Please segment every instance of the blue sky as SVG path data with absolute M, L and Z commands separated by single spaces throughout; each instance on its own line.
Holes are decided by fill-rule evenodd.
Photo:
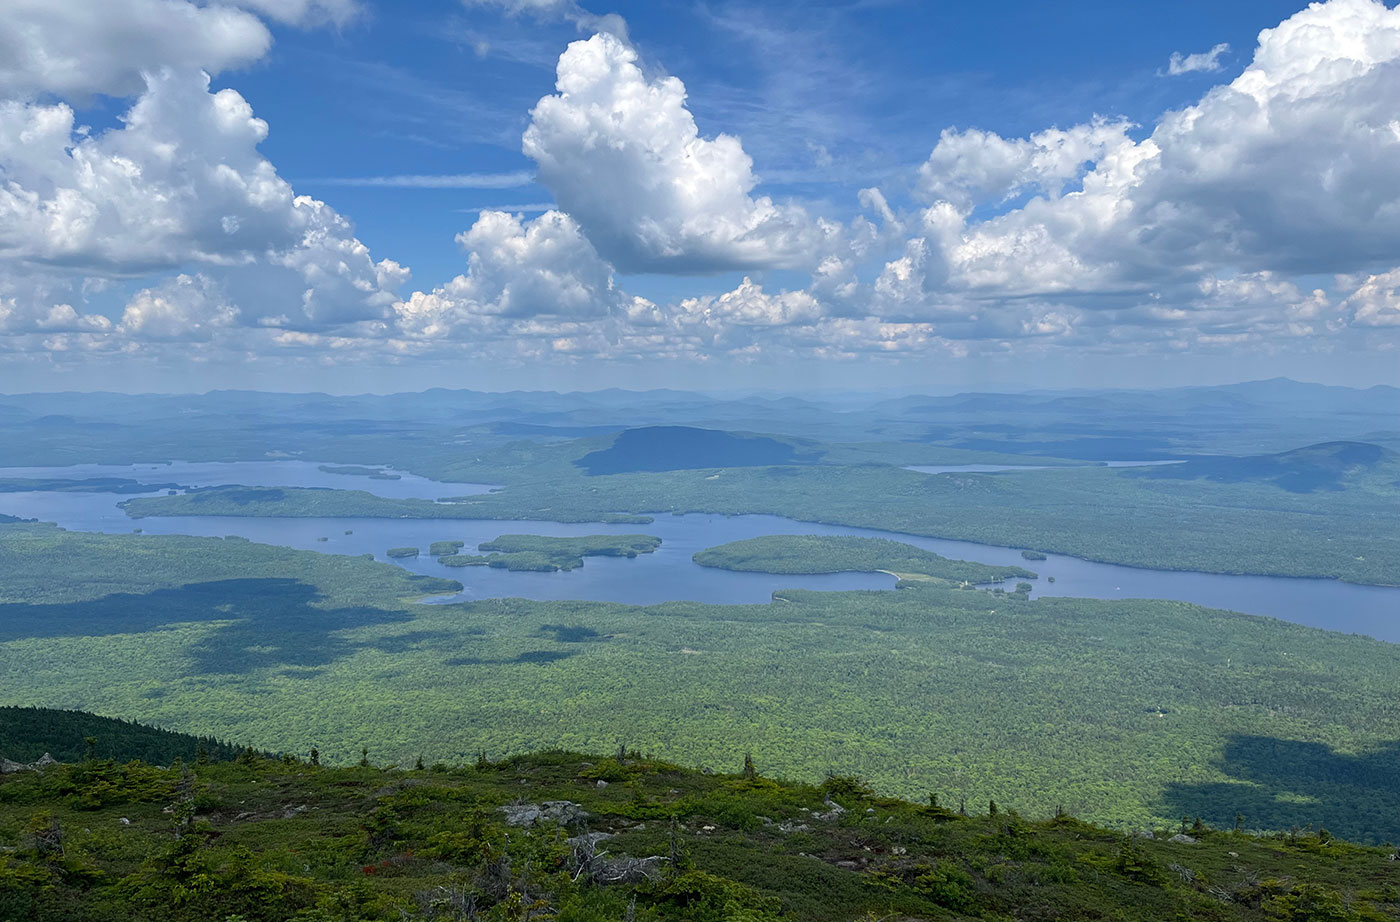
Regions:
M 1400 200 L 1400 102 L 1400 15 L 1378 0 L 1206 3 L 621 3 L 586 8 L 570 0 L 456 0 L 390 4 L 364 0 L 76 0 L 57 11 L 36 0 L 16 0 L 18 28 L 0 44 L 0 148 L 0 388 L 198 389 L 232 385 L 347 390 L 458 386 L 882 387 L 930 392 L 975 387 L 1154 385 L 1281 375 L 1351 384 L 1400 381 Z
M 926 157 L 943 127 L 979 127 L 1017 138 L 1052 124 L 1073 125 L 1104 113 L 1151 125 L 1163 111 L 1194 102 L 1221 74 L 1209 73 L 1162 79 L 1171 52 L 1206 50 L 1220 41 L 1244 50 L 1221 61 L 1229 72 L 1241 69 L 1259 29 L 1287 17 L 1299 4 L 1273 2 L 1129 4 L 1103 2 L 959 4 L 911 1 L 859 3 L 618 3 L 607 6 L 626 17 L 632 40 L 655 64 L 684 80 L 702 134 L 739 134 L 771 194 L 825 201 L 831 214 L 851 215 L 858 188 L 878 184 L 898 188 Z M 265 61 L 217 81 L 240 91 L 273 129 L 262 149 L 294 185 L 354 217 L 360 237 L 375 249 L 412 254 L 415 273 L 438 279 L 460 271 L 462 254 L 452 240 L 478 208 L 552 204 L 552 193 L 535 183 L 507 189 L 356 188 L 317 180 L 419 175 L 532 173 L 534 165 L 519 149 L 533 103 L 552 91 L 559 52 L 581 34 L 577 27 L 444 0 L 375 8 L 363 20 L 337 30 L 275 29 L 277 43 Z M 663 278 L 647 280 L 647 296 L 694 293 L 692 285 Z M 823 167 L 813 145 L 825 147 L 835 162 Z

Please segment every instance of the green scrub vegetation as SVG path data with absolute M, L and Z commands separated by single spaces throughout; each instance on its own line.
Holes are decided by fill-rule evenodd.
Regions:
M 728 754 L 725 774 L 701 774 L 621 746 L 610 757 L 553 751 L 452 765 L 418 760 L 411 770 L 376 768 L 374 750 L 363 751 L 356 766 L 331 768 L 306 752 L 269 759 L 248 749 L 231 762 L 195 759 L 168 768 L 96 758 L 0 777 L 0 918 L 42 922 L 286 922 L 398 922 L 413 920 L 554 918 L 564 922 L 840 922 L 881 919 L 1117 919 L 1125 922 L 1322 920 L 1373 922 L 1394 918 L 1398 905 L 1392 849 L 1355 846 L 1321 830 L 1257 837 L 1190 819 L 1126 835 L 1063 814 L 1028 815 L 995 803 L 906 802 L 877 795 L 859 777 L 833 776 L 813 784 L 773 780 L 739 750 Z

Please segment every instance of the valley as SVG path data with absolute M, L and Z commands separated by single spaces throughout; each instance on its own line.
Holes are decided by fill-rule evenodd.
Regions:
M 95 453 L 78 463 L 0 469 L 0 573 L 0 671 L 9 676 L 1 704 L 73 708 L 295 754 L 347 766 L 366 749 L 377 764 L 461 763 L 551 748 L 604 752 L 620 742 L 677 764 L 720 770 L 746 751 L 776 775 L 812 785 L 828 774 L 863 777 L 881 795 L 1003 805 L 1037 818 L 1059 809 L 1120 832 L 1198 815 L 1211 826 L 1268 832 L 1312 826 L 1364 843 L 1400 839 L 1389 766 L 1400 728 L 1393 690 L 1399 665 L 1400 588 L 1393 587 L 1397 488 L 1392 450 L 1344 439 L 1282 454 L 1174 458 L 1148 465 L 992 453 L 881 442 L 831 444 L 784 435 L 697 439 L 686 426 L 617 430 L 620 435 L 494 437 L 464 448 L 461 434 L 441 434 L 458 461 L 398 465 L 346 435 L 317 457 L 115 464 Z

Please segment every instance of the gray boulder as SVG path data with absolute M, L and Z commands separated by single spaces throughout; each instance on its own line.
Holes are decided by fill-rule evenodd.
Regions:
M 580 805 L 569 801 L 549 801 L 538 804 L 513 804 L 498 808 L 499 812 L 503 813 L 507 824 L 513 826 L 526 827 L 542 822 L 551 822 L 566 826 L 581 823 L 590 816 Z
M 0 757 L 0 774 L 11 774 L 26 771 L 38 770 L 59 763 L 48 753 L 44 753 L 37 761 L 30 763 L 20 763 Z

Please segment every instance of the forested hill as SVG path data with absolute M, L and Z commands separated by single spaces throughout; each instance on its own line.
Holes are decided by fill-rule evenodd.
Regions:
M 157 765 L 168 765 L 177 760 L 193 761 L 201 750 L 214 760 L 232 759 L 240 751 L 236 746 L 209 738 L 183 734 L 122 720 L 103 717 L 80 711 L 22 707 L 0 707 L 0 758 L 21 763 L 32 763 L 46 753 L 61 762 L 75 762 L 91 757 L 121 761 L 139 760 Z
M 1117 833 L 1065 815 L 1025 817 L 994 804 L 918 804 L 877 796 L 856 777 L 831 777 L 817 786 L 768 779 L 740 753 L 733 774 L 699 773 L 622 749 L 607 758 L 557 751 L 460 766 L 419 766 L 411 770 L 325 766 L 244 752 L 235 762 L 186 764 L 169 769 L 97 759 L 0 776 L 0 920 L 111 922 L 368 922 L 372 920 L 556 920 L 560 922 L 856 922 L 860 920 L 1161 920 L 1369 922 L 1396 918 L 1395 849 L 1352 845 L 1315 829 L 1259 837 L 1186 819 L 1169 827 Z
M 624 430 L 618 435 L 611 446 L 585 455 L 574 463 L 590 475 L 775 465 L 799 463 L 812 459 L 813 452 L 801 453 L 789 442 L 763 436 L 738 434 L 722 431 L 682 426 L 654 426 Z
M 1334 441 L 1271 454 L 1242 457 L 1198 458 L 1180 464 L 1149 467 L 1125 472 L 1129 476 L 1159 479 L 1204 479 L 1220 483 L 1252 483 L 1269 484 L 1294 493 L 1341 490 L 1352 482 L 1371 479 L 1390 486 L 1400 485 L 1400 454 L 1376 444 L 1351 441 Z

